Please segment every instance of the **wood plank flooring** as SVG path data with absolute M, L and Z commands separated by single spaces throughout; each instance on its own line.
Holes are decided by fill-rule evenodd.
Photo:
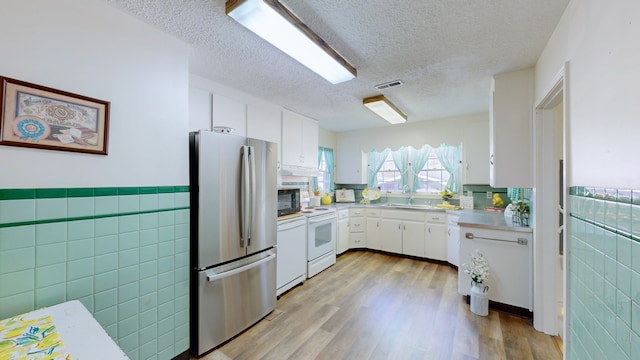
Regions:
M 368 251 L 353 251 L 340 256 L 335 265 L 281 296 L 274 312 L 248 330 L 202 358 L 207 360 L 250 359 L 468 359 L 563 359 L 558 339 L 533 330 L 530 320 L 491 310 L 487 318 L 470 313 L 469 306 L 457 292 L 457 271 L 449 266 Z

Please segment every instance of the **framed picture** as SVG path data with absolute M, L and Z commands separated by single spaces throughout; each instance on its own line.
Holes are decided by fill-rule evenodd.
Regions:
M 107 155 L 108 143 L 109 102 L 91 98 L 34 84 L 0 76 L 0 145 L 7 145 Z

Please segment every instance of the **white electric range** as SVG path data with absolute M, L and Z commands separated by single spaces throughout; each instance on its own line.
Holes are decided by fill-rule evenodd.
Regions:
M 307 277 L 310 278 L 336 263 L 336 247 L 337 225 L 337 217 L 335 209 L 324 207 L 315 207 L 311 208 L 304 208 L 302 211 L 307 218 Z

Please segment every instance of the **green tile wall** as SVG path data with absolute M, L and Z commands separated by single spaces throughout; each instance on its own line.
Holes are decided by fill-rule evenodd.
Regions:
M 634 190 L 580 187 L 571 187 L 570 192 L 570 201 L 569 276 L 567 314 L 570 328 L 568 354 L 568 359 L 637 359 L 640 352 L 640 190 Z
M 189 186 L 164 186 L 156 187 L 46 189 L 0 189 L 0 319 L 75 299 L 80 300 L 131 359 L 171 359 L 189 348 Z

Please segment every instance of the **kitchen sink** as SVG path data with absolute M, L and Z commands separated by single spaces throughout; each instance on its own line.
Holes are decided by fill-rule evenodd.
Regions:
M 429 210 L 434 209 L 431 205 L 423 205 L 403 204 L 388 204 L 384 206 L 395 208 L 406 209 Z

